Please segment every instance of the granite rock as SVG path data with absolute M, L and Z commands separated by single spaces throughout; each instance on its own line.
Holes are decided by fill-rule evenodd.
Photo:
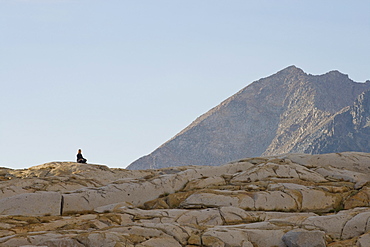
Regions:
M 0 177 L 1 196 L 0 203 L 0 246 L 8 247 L 31 246 L 110 246 L 114 247 L 133 246 L 242 246 L 246 247 L 259 246 L 304 246 L 308 242 L 313 246 L 368 246 L 370 229 L 370 191 L 367 180 L 370 155 L 366 153 L 344 153 L 319 155 L 289 154 L 276 156 L 247 158 L 219 166 L 187 166 L 141 171 L 114 169 L 98 165 L 56 162 L 21 170 L 1 168 Z

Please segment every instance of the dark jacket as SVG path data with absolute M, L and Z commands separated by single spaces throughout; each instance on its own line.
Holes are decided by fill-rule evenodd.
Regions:
M 80 159 L 84 159 L 81 153 L 78 153 L 77 156 L 77 163 Z

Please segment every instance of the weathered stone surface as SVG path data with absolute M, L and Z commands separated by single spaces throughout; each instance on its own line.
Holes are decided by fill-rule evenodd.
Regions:
M 333 210 L 339 207 L 341 202 L 341 195 L 335 194 L 331 194 L 327 192 L 318 190 L 312 190 L 306 189 L 301 191 L 302 195 L 302 205 L 301 210 L 304 211 L 320 211 L 327 212 L 331 210 Z
M 323 168 L 334 167 L 340 169 L 346 169 L 352 171 L 359 172 L 363 174 L 368 174 L 369 168 L 368 161 L 370 157 L 370 153 L 352 152 L 344 152 L 340 153 L 336 153 L 318 154 L 313 155 L 305 154 L 287 154 L 282 157 L 290 160 L 295 163 L 302 165 L 309 168 L 313 168 L 318 167 L 316 168 L 325 167 Z
M 175 239 L 168 237 L 163 237 L 159 238 L 152 238 L 144 242 L 137 246 L 157 247 L 181 247 L 181 246 Z
M 218 209 L 203 209 L 205 210 L 201 210 L 197 211 L 191 210 L 180 216 L 177 220 L 178 223 L 186 225 L 188 224 L 199 225 L 201 226 L 206 225 L 212 225 L 210 226 L 217 225 L 222 225 L 223 223 L 220 213 Z
M 229 195 L 225 195 L 213 193 L 194 193 L 185 200 L 180 205 L 181 208 L 192 208 L 213 207 L 222 207 L 231 206 L 238 207 L 239 205 L 239 198 L 236 196 Z
M 279 191 L 272 191 L 270 192 L 263 192 L 253 193 L 254 201 L 256 210 L 275 211 L 293 211 L 297 210 L 297 204 L 295 200 L 289 195 L 283 192 Z
M 370 228 L 370 190 L 367 183 L 363 184 L 366 179 L 370 155 L 356 153 L 326 154 L 321 156 L 293 155 L 246 159 L 217 167 L 204 166 L 200 167 L 191 166 L 145 171 L 138 171 L 112 170 L 103 166 L 67 163 L 64 168 L 62 163 L 51 163 L 27 170 L 0 169 L 0 186 L 4 191 L 0 206 L 0 246 L 110 246 L 114 247 L 135 246 L 242 246 L 246 247 L 259 246 L 304 246 L 307 242 L 311 245 L 336 247 L 341 246 L 367 246 Z M 62 185 L 70 184 L 60 191 L 55 184 L 63 181 Z M 93 173 L 98 178 L 101 171 L 102 178 L 94 180 Z M 70 182 L 81 187 L 76 190 Z
M 351 211 L 342 211 L 336 214 L 324 216 L 316 216 L 308 217 L 302 224 L 305 226 L 314 226 L 321 230 L 324 230 L 331 238 L 336 239 L 341 239 L 342 235 L 343 229 L 348 221 L 350 221 L 353 217 L 355 215 L 359 213 L 354 210 L 349 210 Z M 355 220 L 355 221 L 350 224 L 355 225 L 361 225 L 361 220 L 360 222 Z
M 186 177 L 162 175 L 161 178 L 157 178 L 150 181 L 137 181 L 114 184 L 110 184 L 96 189 L 94 188 L 88 188 L 75 191 L 72 193 L 63 195 L 64 201 L 64 211 L 68 213 L 72 212 L 89 211 L 101 206 L 121 202 L 127 202 L 137 206 L 142 205 L 146 202 L 154 199 L 165 193 L 172 193 L 182 188 L 187 183 Z
M 370 233 L 366 233 L 368 234 L 365 234 L 359 237 L 357 242 L 356 245 L 356 246 L 361 247 L 369 247 L 370 245 Z
M 61 213 L 62 197 L 60 193 L 54 192 L 40 192 L 36 193 L 29 193 L 17 195 L 6 198 L 0 199 L 0 214 L 4 215 L 58 215 Z
M 310 213 L 302 213 L 288 212 L 290 213 L 284 212 L 263 212 L 265 213 L 259 215 L 259 219 L 261 219 L 264 221 L 283 223 L 286 223 L 296 225 L 301 225 L 303 221 L 309 217 L 314 216 L 318 216 L 317 214 L 309 212 Z
M 358 214 L 348 221 L 346 223 L 343 229 L 341 237 L 342 239 L 346 239 L 353 238 L 357 236 L 359 236 L 370 230 L 370 224 L 369 226 L 370 220 L 370 212 L 363 212 Z
M 185 190 L 190 190 L 208 188 L 206 187 L 225 185 L 226 183 L 224 178 L 217 176 L 213 176 L 213 177 L 197 179 L 189 182 L 184 189 Z
M 327 180 L 320 174 L 310 170 L 305 167 L 291 163 L 286 165 L 284 164 L 278 164 L 269 162 L 268 164 L 262 163 L 256 166 L 250 168 L 246 171 L 239 174 L 232 179 L 231 182 L 252 182 L 262 180 L 273 177 L 278 178 L 293 178 L 312 181 L 315 182 L 324 182 Z
M 153 170 L 141 171 L 131 171 L 123 169 L 113 168 L 111 169 L 105 166 L 100 165 L 84 164 L 72 162 L 53 162 L 33 167 L 27 169 L 16 170 L 8 169 L 2 169 L 2 176 L 0 173 L 0 181 L 4 181 L 0 185 L 0 199 L 24 193 L 31 193 L 39 191 L 49 191 L 62 192 L 71 191 L 88 187 L 100 187 L 121 179 L 129 178 L 130 181 L 135 178 L 139 178 L 155 176 L 172 172 L 180 172 L 182 168 L 172 169 Z
M 317 172 L 325 177 L 328 177 L 340 180 L 342 180 L 356 183 L 354 188 L 360 188 L 368 182 L 370 181 L 370 177 L 369 174 L 360 173 L 360 172 L 351 171 L 344 169 L 340 169 L 333 167 L 328 166 L 330 167 L 323 168 L 319 168 L 315 170 Z
M 242 224 L 243 223 L 250 222 L 254 222 L 259 220 L 259 217 L 255 216 L 255 215 L 237 207 L 222 207 L 218 210 L 220 210 L 220 214 L 226 225 Z
M 110 204 L 95 208 L 94 211 L 98 213 L 114 212 L 118 211 L 123 207 L 127 208 L 131 208 L 135 207 L 131 204 L 126 202 L 122 202 L 118 203 Z
M 350 209 L 356 207 L 365 207 L 370 206 L 370 189 L 369 187 L 365 187 L 359 191 L 353 191 L 353 193 L 350 197 L 345 200 L 344 204 L 344 208 L 346 209 Z
M 226 245 L 233 246 L 272 246 L 285 246 L 282 240 L 283 235 L 285 231 L 279 230 L 277 226 L 276 229 L 255 229 L 251 227 L 251 229 L 245 228 L 244 229 L 242 224 L 240 227 L 229 227 L 227 226 L 223 227 L 219 226 L 211 229 L 204 233 L 202 239 L 204 244 L 205 240 L 212 243 L 214 240 L 217 244 L 217 240 L 219 240 Z M 205 246 L 211 246 L 210 244 Z
M 325 247 L 326 245 L 325 237 L 325 233 L 321 231 L 317 231 L 297 230 L 293 230 L 284 234 L 283 238 L 282 238 L 284 243 L 289 247 Z

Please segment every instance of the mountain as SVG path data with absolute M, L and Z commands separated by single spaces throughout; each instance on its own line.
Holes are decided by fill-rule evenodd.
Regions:
M 197 119 L 178 134 L 151 153 L 133 162 L 127 169 L 150 169 L 175 166 L 192 165 L 218 165 L 247 157 L 264 156 L 295 152 L 301 152 L 312 154 L 345 151 L 357 151 L 370 152 L 370 147 L 363 132 L 367 131 L 367 117 L 370 113 L 368 95 L 366 91 L 370 89 L 370 81 L 359 83 L 352 81 L 348 76 L 337 71 L 331 71 L 322 75 L 314 75 L 306 74 L 302 69 L 291 66 L 268 77 L 254 82 L 226 100 Z
M 332 152 L 355 151 L 369 152 L 370 148 L 370 91 L 367 91 L 360 94 L 352 106 L 346 107 L 328 119 L 325 124 L 314 133 L 308 136 L 300 143 L 291 149 L 290 152 L 315 154 Z

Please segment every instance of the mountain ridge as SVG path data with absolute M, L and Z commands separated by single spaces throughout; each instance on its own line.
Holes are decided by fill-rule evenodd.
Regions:
M 310 140 L 309 136 L 317 136 L 316 141 L 320 140 L 318 131 L 327 123 L 329 119 L 346 107 L 351 106 L 358 96 L 365 91 L 370 89 L 370 83 L 358 83 L 351 80 L 349 76 L 336 70 L 330 71 L 322 75 L 311 75 L 306 73 L 301 69 L 293 65 L 274 74 L 253 82 L 199 117 L 188 126 L 148 155 L 142 157 L 132 163 L 127 169 L 143 169 L 190 165 L 218 165 L 242 158 L 288 153 L 294 150 L 309 150 L 309 146 L 300 148 L 299 144 L 304 140 Z M 354 151 L 370 151 L 368 150 L 350 150 Z M 307 141 L 305 145 L 311 145 Z M 321 144 L 315 147 L 325 145 Z

